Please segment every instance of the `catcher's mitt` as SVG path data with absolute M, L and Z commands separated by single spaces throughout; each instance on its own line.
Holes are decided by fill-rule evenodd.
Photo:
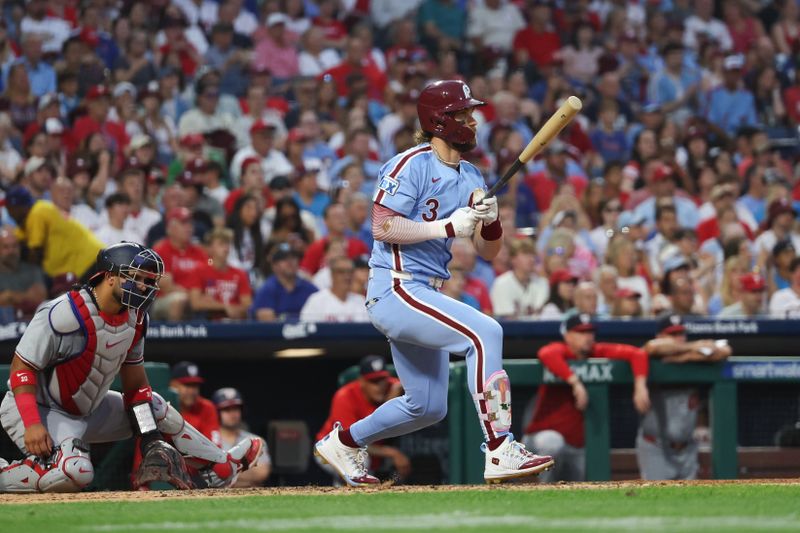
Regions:
M 143 454 L 142 461 L 133 479 L 134 490 L 149 483 L 159 481 L 168 483 L 180 490 L 187 490 L 195 488 L 193 483 L 189 476 L 183 457 L 173 446 L 162 440 L 155 440 L 147 446 Z

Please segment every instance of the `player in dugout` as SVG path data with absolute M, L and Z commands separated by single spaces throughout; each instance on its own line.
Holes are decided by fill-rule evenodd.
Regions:
M 630 363 L 634 378 L 633 403 L 639 413 L 644 415 L 650 408 L 650 397 L 646 381 L 648 373 L 648 355 L 643 349 L 624 344 L 595 342 L 596 325 L 589 314 L 576 314 L 567 318 L 561 325 L 562 342 L 553 342 L 539 349 L 538 358 L 547 369 L 567 384 L 543 384 L 539 388 L 532 418 L 525 430 L 523 441 L 526 445 L 552 456 L 555 461 L 555 468 L 538 476 L 542 482 L 569 481 L 585 481 L 585 441 L 583 412 L 587 407 L 589 399 L 586 389 L 577 374 L 570 368 L 569 363 L 595 358 L 622 359 Z
M 653 388 L 651 396 L 652 408 L 642 417 L 636 441 L 636 451 L 641 477 L 647 480 L 663 480 L 696 479 L 699 467 L 698 458 L 699 443 L 695 437 L 701 405 L 700 392 L 696 387 L 659 385 Z M 685 363 L 689 362 L 710 363 L 726 360 L 733 352 L 725 339 L 688 341 L 686 327 L 681 316 L 673 314 L 663 317 L 659 322 L 656 338 L 649 341 L 644 347 L 649 356 L 670 363 Z
M 359 377 L 339 388 L 332 398 L 330 413 L 317 435 L 318 441 L 331 432 L 336 422 L 349 425 L 369 415 L 388 400 L 402 395 L 403 390 L 399 380 L 390 374 L 382 357 L 375 355 L 367 355 L 359 362 Z M 367 450 L 375 466 L 378 467 L 381 459 L 388 459 L 401 480 L 407 477 L 411 471 L 410 459 L 398 449 L 379 441 L 368 445 Z M 315 458 L 322 469 L 334 477 L 334 483 L 338 482 L 339 476 L 333 468 L 322 462 L 315 454 Z

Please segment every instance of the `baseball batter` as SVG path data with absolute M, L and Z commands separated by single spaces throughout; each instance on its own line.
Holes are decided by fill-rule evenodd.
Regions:
M 636 441 L 636 451 L 641 477 L 646 480 L 663 480 L 696 479 L 698 470 L 698 444 L 692 436 L 697 424 L 700 397 L 698 389 L 693 387 L 671 386 L 656 386 L 651 391 L 652 409 L 642 417 Z M 687 343 L 686 330 L 681 315 L 669 315 L 660 320 L 656 337 L 645 345 L 644 349 L 650 357 L 661 358 L 665 362 L 677 363 L 692 362 L 718 362 L 730 356 L 731 350 L 726 341 L 702 340 Z
M 394 157 L 381 168 L 374 200 L 372 229 L 375 240 L 371 257 L 367 305 L 372 324 L 389 338 L 393 362 L 406 394 L 382 404 L 375 412 L 346 429 L 337 423 L 329 434 L 315 444 L 315 453 L 334 468 L 349 486 L 376 484 L 378 480 L 367 472 L 367 444 L 412 432 L 442 420 L 446 414 L 450 352 L 467 358 L 468 380 L 485 438 L 485 479 L 492 482 L 541 472 L 553 465 L 552 457 L 536 455 L 517 442 L 509 431 L 511 424 L 510 380 L 502 367 L 503 329 L 494 319 L 437 291 L 449 276 L 450 247 L 455 237 L 470 237 L 479 255 L 490 261 L 501 249 L 502 230 L 495 197 L 488 198 L 480 205 L 474 205 L 484 194 L 485 182 L 477 168 L 460 157 L 475 146 L 476 124 L 472 109 L 482 104 L 462 81 L 437 81 L 421 91 L 417 106 L 422 131 L 417 133 L 418 145 Z
M 248 440 L 226 453 L 182 419 L 179 413 L 151 390 L 143 365 L 144 342 L 148 323 L 147 310 L 155 299 L 164 264 L 155 251 L 133 243 L 121 243 L 99 251 L 94 275 L 86 285 L 42 305 L 37 312 L 17 345 L 11 367 L 8 392 L 0 405 L 0 424 L 27 458 L 10 464 L 0 459 L 0 492 L 72 492 L 81 490 L 91 483 L 94 473 L 87 444 L 123 440 L 135 434 L 140 436 L 143 459 L 134 481 L 137 486 L 154 481 L 166 481 L 179 488 L 231 486 L 241 471 L 256 463 L 262 447 L 260 439 Z M 117 373 L 122 381 L 122 394 L 108 390 Z M 187 469 L 184 454 L 191 466 Z

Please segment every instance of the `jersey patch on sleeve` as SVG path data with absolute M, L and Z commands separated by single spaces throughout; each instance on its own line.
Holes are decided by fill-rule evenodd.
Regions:
M 384 176 L 381 180 L 378 187 L 382 190 L 388 194 L 393 196 L 397 191 L 399 187 L 399 182 L 396 180 L 388 176 Z

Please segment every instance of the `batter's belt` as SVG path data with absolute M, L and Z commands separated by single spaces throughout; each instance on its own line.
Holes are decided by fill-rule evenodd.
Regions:
M 369 279 L 373 279 L 377 272 L 388 272 L 392 279 L 398 279 L 404 281 L 417 281 L 428 285 L 437 290 L 441 288 L 445 280 L 443 278 L 408 272 L 391 269 L 370 269 Z

